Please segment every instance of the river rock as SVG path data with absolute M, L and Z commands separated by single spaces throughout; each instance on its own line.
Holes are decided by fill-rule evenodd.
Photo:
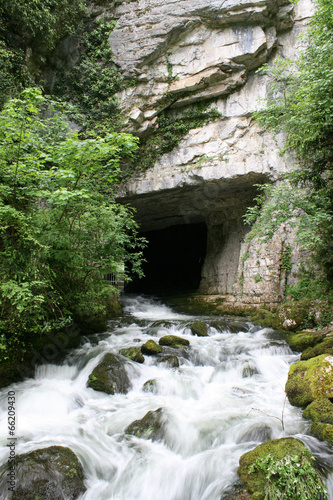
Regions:
M 318 439 L 327 441 L 333 444 L 333 403 L 329 399 L 325 398 L 318 398 L 309 405 L 307 407 L 303 413 L 303 417 L 313 420 L 311 424 L 311 431 Z
M 303 416 L 308 419 L 310 419 L 317 422 L 333 424 L 333 403 L 329 399 L 325 398 L 318 398 L 308 405 L 304 411 Z
M 131 386 L 130 380 L 126 371 L 125 364 L 121 358 L 111 353 L 107 353 L 102 360 L 94 369 L 90 375 L 88 381 L 88 386 L 95 390 L 105 392 L 108 394 L 123 393 L 127 393 Z
M 141 346 L 141 350 L 143 354 L 152 355 L 154 355 L 159 353 L 163 350 L 162 349 L 154 340 L 148 340 L 146 343 Z
M 314 346 L 323 340 L 323 335 L 319 332 L 313 332 L 305 331 L 303 332 L 299 332 L 293 333 L 288 335 L 286 339 L 289 345 L 293 350 L 298 351 L 302 351 L 306 349 Z
M 191 324 L 190 328 L 193 335 L 196 335 L 201 337 L 206 336 L 208 336 L 206 324 L 202 321 L 195 321 L 195 322 Z
M 266 424 L 259 424 L 261 423 L 253 425 L 244 431 L 235 442 L 239 443 L 253 441 L 262 442 L 270 440 L 272 436 L 272 432 L 270 427 Z
M 317 398 L 333 398 L 333 357 L 325 354 L 305 361 L 300 361 L 291 365 L 289 371 L 288 378 L 285 389 L 289 400 L 292 405 L 300 407 L 305 407 Z
M 328 355 L 333 356 L 333 336 L 329 336 L 312 347 L 309 347 L 303 351 L 302 355 L 301 356 L 301 360 L 305 360 L 324 354 Z
M 178 336 L 172 335 L 168 335 L 160 338 L 159 343 L 160 345 L 165 346 L 170 346 L 176 348 L 181 348 L 185 346 L 189 346 L 191 344 L 188 340 Z
M 130 434 L 140 438 L 146 439 L 150 439 L 153 441 L 159 441 L 163 439 L 164 435 L 164 430 L 163 409 L 159 408 L 154 411 L 149 411 L 141 420 L 136 420 L 129 425 L 125 430 L 125 434 Z
M 76 455 L 68 448 L 60 446 L 53 446 L 36 450 L 16 457 L 16 463 L 15 476 L 16 488 L 14 493 L 10 497 L 2 496 L 1 498 L 11 498 L 11 500 L 34 500 L 38 499 L 43 500 L 75 500 L 85 492 L 84 478 L 83 469 Z M 4 493 L 8 487 L 7 481 L 8 465 L 6 464 L 0 468 L 0 490 Z
M 179 360 L 177 356 L 173 355 L 167 355 L 160 358 L 160 360 L 161 363 L 166 363 L 166 365 L 172 368 L 178 368 L 179 366 Z
M 144 363 L 145 359 L 142 353 L 140 348 L 138 347 L 132 346 L 134 347 L 124 348 L 119 351 L 120 354 L 126 357 L 127 357 L 133 361 L 140 363 Z
M 288 456 L 292 456 L 296 455 L 304 457 L 310 461 L 312 460 L 312 455 L 302 442 L 295 438 L 289 437 L 265 442 L 261 444 L 254 449 L 242 455 L 239 462 L 238 473 L 242 483 L 250 493 L 252 498 L 258 500 L 264 500 L 267 484 L 264 471 L 257 469 L 253 473 L 249 473 L 249 467 L 262 458 L 270 454 L 276 459 L 278 460 Z
M 329 443 L 333 444 L 333 425 L 331 424 L 320 423 L 316 422 L 312 422 L 311 425 L 311 430 L 315 437 L 320 440 L 329 442 Z
M 145 392 L 156 392 L 157 386 L 157 380 L 155 379 L 150 379 L 144 383 L 142 390 Z

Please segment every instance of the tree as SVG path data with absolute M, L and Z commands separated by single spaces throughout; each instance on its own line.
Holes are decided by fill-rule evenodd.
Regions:
M 132 158 L 137 148 L 137 140 L 129 134 L 111 134 L 103 138 L 80 140 L 60 113 L 59 105 L 44 97 L 38 89 L 26 89 L 19 98 L 9 101 L 0 115 L 0 307 L 1 314 L 0 331 L 3 350 L 12 344 L 22 345 L 30 335 L 53 330 L 75 319 L 81 321 L 86 318 L 106 315 L 114 291 L 102 277 L 105 272 L 117 272 L 120 263 L 131 262 L 132 268 L 139 273 L 144 241 L 137 236 L 137 227 L 130 208 L 118 204 L 114 201 L 113 187 L 120 169 L 120 162 L 125 158 Z

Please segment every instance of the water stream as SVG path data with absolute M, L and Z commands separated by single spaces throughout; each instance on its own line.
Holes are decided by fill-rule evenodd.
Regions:
M 8 460 L 7 435 L 7 392 L 15 389 L 17 401 L 17 455 L 52 445 L 68 446 L 76 453 L 84 468 L 87 490 L 81 500 L 220 500 L 231 485 L 237 481 L 237 469 L 240 456 L 267 439 L 294 436 L 302 440 L 317 457 L 323 468 L 333 467 L 332 448 L 309 435 L 310 423 L 303 418 L 301 410 L 291 406 L 285 396 L 284 388 L 290 364 L 300 359 L 278 335 L 269 329 L 257 327 L 249 322 L 210 316 L 195 317 L 176 313 L 161 303 L 142 297 L 126 297 L 124 301 L 126 316 L 120 320 L 110 321 L 108 332 L 90 337 L 60 365 L 49 364 L 38 367 L 35 377 L 2 390 L 0 402 L 0 465 Z M 152 338 L 156 340 L 167 334 L 178 335 L 190 340 L 191 348 L 181 351 L 179 368 L 171 368 L 147 355 L 144 365 L 128 361 L 127 367 L 133 387 L 128 394 L 108 395 L 86 387 L 88 376 L 107 352 L 118 353 L 121 348 L 141 344 Z M 165 439 L 161 442 L 154 442 L 123 434 L 124 430 L 131 422 L 160 407 L 164 409 L 166 424 Z M 209 326 L 209 337 L 198 337 L 191 335 L 189 326 L 196 319 L 203 319 Z M 145 392 L 142 385 L 150 379 L 156 379 L 154 392 Z M 328 486 L 333 500 L 333 479 L 329 475 Z

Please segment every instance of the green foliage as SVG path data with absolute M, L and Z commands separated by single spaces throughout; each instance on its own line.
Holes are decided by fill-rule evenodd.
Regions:
M 265 500 L 299 500 L 312 500 L 321 496 L 326 497 L 327 491 L 325 486 L 320 476 L 307 458 L 297 455 L 285 457 L 281 459 L 276 459 L 270 454 L 257 460 L 253 465 L 249 467 L 249 473 L 253 473 L 257 470 L 262 470 L 265 474 L 267 485 Z
M 292 268 L 292 264 L 291 260 L 292 254 L 292 246 L 289 244 L 288 244 L 284 246 L 281 257 L 281 270 L 286 270 L 284 271 L 290 272 Z
M 80 140 L 61 115 L 58 104 L 44 98 L 37 89 L 26 89 L 20 98 L 8 102 L 0 115 L 0 307 L 1 314 L 0 331 L 2 347 L 17 345 L 21 347 L 29 335 L 52 331 L 75 319 L 79 321 L 84 318 L 106 316 L 114 291 L 102 278 L 103 273 L 117 272 L 121 263 L 131 262 L 132 268 L 139 273 L 143 241 L 137 238 L 137 228 L 130 209 L 116 204 L 113 200 L 112 186 L 118 177 L 121 160 L 134 156 L 138 141 L 129 134 L 110 134 L 102 138 Z
M 158 128 L 142 143 L 138 157 L 136 161 L 140 170 L 144 171 L 153 166 L 156 161 L 160 156 L 173 150 L 184 136 L 192 129 L 202 126 L 217 119 L 221 116 L 220 112 L 215 108 L 210 108 L 210 103 L 202 102 L 186 110 L 180 115 L 166 109 L 159 114 L 158 119 Z
M 281 59 L 272 67 L 264 66 L 262 70 L 271 77 L 271 93 L 267 99 L 265 108 L 256 113 L 257 120 L 266 127 L 278 132 L 282 131 L 286 133 L 286 140 L 283 152 L 296 151 L 300 165 L 287 175 L 285 181 L 276 186 L 263 186 L 257 199 L 258 205 L 249 209 L 246 220 L 249 224 L 257 220 L 255 232 L 259 237 L 270 238 L 282 223 L 287 222 L 298 228 L 298 237 L 303 249 L 312 253 L 316 262 L 324 268 L 329 283 L 333 282 L 333 186 L 332 181 L 333 159 L 333 7 L 331 0 L 316 0 L 317 9 L 305 38 L 307 46 L 295 63 Z
M 89 136 L 96 134 L 105 135 L 111 131 L 119 130 L 121 125 L 121 117 L 114 94 L 126 86 L 124 79 L 119 71 L 112 61 L 112 53 L 109 42 L 109 36 L 115 26 L 115 22 L 106 22 L 102 19 L 91 21 L 87 19 L 82 30 L 77 35 L 81 53 L 79 59 L 74 66 L 72 65 L 60 72 L 60 77 L 51 91 L 64 100 L 70 100 L 77 108 L 77 113 L 74 120 L 79 123 L 82 128 L 81 135 Z

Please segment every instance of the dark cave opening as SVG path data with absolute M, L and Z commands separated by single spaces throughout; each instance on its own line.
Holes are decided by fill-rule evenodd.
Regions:
M 137 293 L 163 295 L 168 295 L 178 293 L 185 293 L 194 292 L 199 288 L 201 277 L 201 269 L 206 255 L 207 233 L 207 228 L 205 222 L 193 224 L 186 224 L 171 226 L 163 229 L 146 232 L 139 234 L 148 240 L 148 244 L 144 252 L 144 257 L 146 261 L 143 265 L 144 277 L 140 279 L 133 277 L 133 281 L 126 285 L 125 290 L 128 293 Z

